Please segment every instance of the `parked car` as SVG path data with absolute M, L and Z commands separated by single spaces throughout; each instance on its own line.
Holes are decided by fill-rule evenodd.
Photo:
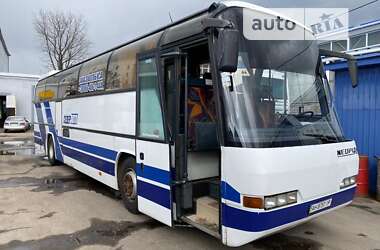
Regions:
M 10 116 L 8 117 L 7 117 L 4 123 L 4 132 L 15 131 L 26 131 L 31 128 L 29 127 L 31 126 L 29 121 L 24 117 L 18 116 Z

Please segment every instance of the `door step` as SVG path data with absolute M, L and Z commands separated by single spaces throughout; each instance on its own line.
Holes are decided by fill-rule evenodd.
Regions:
M 219 233 L 219 229 L 217 225 L 213 224 L 213 225 L 203 223 L 205 222 L 202 218 L 198 218 L 194 213 L 193 215 L 185 216 L 182 217 L 182 221 L 212 236 L 216 238 L 221 239 L 221 235 Z
M 210 197 L 206 196 L 205 197 L 201 197 L 197 199 L 196 200 L 196 214 L 197 219 L 204 222 L 204 224 L 219 226 L 219 205 L 218 201 Z
M 217 200 L 207 196 L 196 199 L 196 214 L 189 215 L 182 217 L 183 221 L 209 234 L 217 238 L 220 238 L 219 229 L 219 204 Z

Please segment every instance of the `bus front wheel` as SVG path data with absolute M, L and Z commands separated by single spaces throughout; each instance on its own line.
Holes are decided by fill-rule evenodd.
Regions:
M 119 189 L 124 205 L 128 211 L 134 214 L 139 214 L 138 208 L 137 191 L 137 177 L 136 173 L 135 168 L 136 163 L 134 158 L 128 158 L 121 163 L 120 173 L 118 175 L 118 179 Z
M 55 150 L 53 141 L 51 137 L 49 137 L 47 147 L 47 152 L 49 163 L 53 166 L 57 164 L 57 162 L 55 154 Z

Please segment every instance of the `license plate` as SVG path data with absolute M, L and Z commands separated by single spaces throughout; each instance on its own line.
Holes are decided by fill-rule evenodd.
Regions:
M 332 202 L 332 198 L 325 200 L 314 204 L 310 206 L 309 213 L 310 214 L 314 213 L 323 209 L 331 206 Z

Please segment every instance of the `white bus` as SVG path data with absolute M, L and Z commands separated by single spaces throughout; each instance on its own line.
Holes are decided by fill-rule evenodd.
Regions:
M 133 213 L 143 213 L 171 227 L 191 225 L 216 237 L 229 246 L 238 246 L 309 220 L 350 203 L 354 195 L 358 170 L 358 159 L 355 142 L 344 138 L 331 98 L 321 59 L 322 54 L 315 40 L 301 41 L 263 41 L 245 39 L 243 32 L 243 11 L 258 11 L 273 15 L 271 11 L 243 2 L 225 2 L 212 5 L 207 9 L 98 55 L 39 81 L 36 87 L 34 136 L 36 145 L 45 151 L 51 164 L 64 163 L 120 192 L 126 208 Z M 325 56 L 332 54 L 349 59 L 352 75 L 355 79 L 354 62 L 350 56 L 324 51 Z

